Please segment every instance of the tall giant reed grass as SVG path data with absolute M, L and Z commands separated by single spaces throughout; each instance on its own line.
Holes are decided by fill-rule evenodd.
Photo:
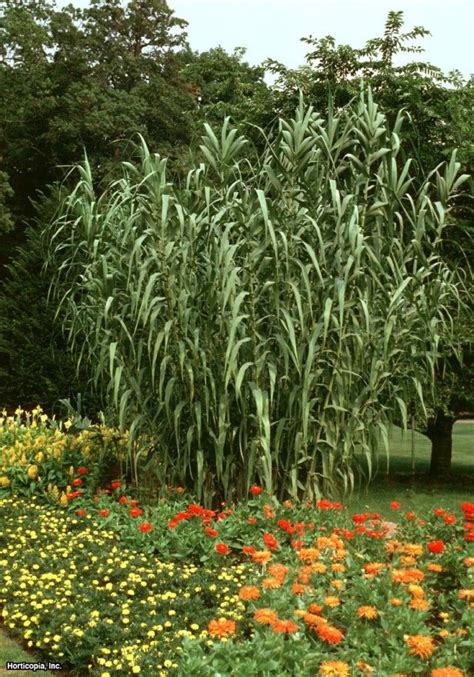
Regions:
M 401 161 L 400 143 L 401 113 L 391 129 L 368 93 L 352 106 L 323 120 L 301 101 L 293 119 L 281 121 L 261 160 L 253 167 L 245 160 L 246 142 L 226 121 L 217 133 L 207 126 L 201 144 L 202 159 L 190 171 L 184 186 L 173 185 L 167 180 L 165 159 L 151 153 L 142 140 L 138 166 L 123 162 L 123 177 L 97 196 L 87 159 L 77 170 L 80 179 L 65 203 L 62 215 L 43 231 L 50 247 L 47 265 L 54 274 L 51 293 L 80 366 L 84 360 L 93 365 L 96 385 L 106 391 L 116 423 L 131 430 L 131 466 L 154 470 L 159 484 L 183 483 L 208 505 L 214 497 L 230 499 L 245 495 L 255 480 L 278 496 L 315 496 L 353 487 L 355 458 L 366 456 L 370 464 L 393 416 L 406 420 L 406 402 L 416 397 L 423 407 L 422 384 L 432 372 L 439 339 L 451 336 L 450 312 L 459 302 L 459 283 L 439 257 L 439 247 L 451 197 L 463 180 L 455 159 L 415 182 L 410 160 Z M 137 441 L 144 433 L 155 440 L 145 456 Z

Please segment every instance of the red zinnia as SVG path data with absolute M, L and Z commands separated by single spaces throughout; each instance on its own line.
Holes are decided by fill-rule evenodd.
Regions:
M 250 493 L 254 495 L 258 495 L 262 493 L 262 488 L 258 486 L 254 485 L 255 486 L 250 487 Z
M 147 522 L 144 522 L 139 525 L 139 529 L 142 533 L 146 533 L 152 531 L 153 527 L 151 523 Z
M 143 510 L 139 508 L 133 508 L 129 510 L 129 514 L 132 518 L 136 518 L 143 514 Z
M 407 512 L 406 515 L 405 515 L 408 520 L 412 520 L 415 519 L 416 516 L 415 513 L 410 511 L 411 512 Z
M 253 546 L 249 546 L 245 545 L 243 546 L 242 547 L 242 551 L 244 554 L 251 555 L 256 552 L 256 548 Z
M 77 469 L 77 473 L 80 475 L 84 475 L 88 473 L 88 468 L 83 466 L 82 466 Z
M 278 547 L 278 542 L 276 538 L 270 533 L 266 532 L 263 536 L 263 541 L 265 545 L 265 546 L 271 550 L 276 550 Z
M 215 529 L 210 528 L 206 528 L 205 531 L 206 534 L 212 538 L 213 538 L 217 537 L 218 533 Z
M 88 512 L 84 509 L 79 509 L 76 511 L 76 515 L 80 517 L 82 517 L 86 515 L 87 513 Z
M 222 543 L 218 543 L 215 548 L 216 552 L 221 555 L 223 555 L 228 554 L 230 550 L 228 546 L 226 544 Z
M 397 510 L 400 509 L 401 505 L 399 501 L 392 501 L 390 504 L 390 508 L 393 510 Z
M 254 524 L 258 521 L 257 520 L 255 517 L 249 517 L 247 520 L 248 523 L 250 524 Z
M 434 554 L 438 554 L 442 552 L 444 550 L 445 546 L 444 542 L 440 540 L 436 540 L 438 541 L 431 541 L 427 546 L 429 551 Z
M 107 509 L 103 509 L 99 511 L 99 515 L 102 517 L 106 518 L 109 514 L 109 511 Z
M 81 485 L 82 483 L 82 479 L 80 478 L 75 478 L 71 483 L 72 486 L 76 487 Z
M 119 501 L 121 505 L 125 505 L 127 502 L 127 497 L 125 496 L 121 496 L 119 500 Z
M 117 480 L 115 480 L 111 482 L 111 488 L 113 489 L 117 489 L 121 487 L 122 485 L 121 481 Z

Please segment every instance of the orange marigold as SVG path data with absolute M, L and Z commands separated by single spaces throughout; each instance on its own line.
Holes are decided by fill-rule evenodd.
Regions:
M 294 582 L 292 585 L 292 592 L 297 595 L 302 595 L 307 589 L 309 587 L 301 583 Z
M 420 599 L 424 597 L 424 591 L 422 587 L 416 584 L 409 584 L 408 589 L 409 593 L 414 597 Z
M 333 677 L 350 677 L 350 671 L 349 666 L 346 662 L 337 660 L 332 660 L 330 661 L 324 661 L 320 666 L 319 671 L 319 675 L 326 677 L 328 676 Z
M 275 513 L 273 509 L 270 505 L 266 504 L 263 508 L 264 517 L 268 519 L 270 519 L 274 517 L 275 515 Z
M 224 637 L 228 637 L 234 634 L 236 629 L 236 625 L 235 621 L 227 619 L 222 617 L 222 618 L 211 620 L 208 625 L 208 631 L 211 636 L 215 636 L 220 638 Z
M 279 619 L 272 625 L 272 629 L 274 633 L 288 634 L 292 634 L 298 631 L 298 627 L 297 624 L 290 620 L 283 620 Z
M 460 589 L 458 593 L 459 600 L 460 599 L 466 599 L 470 600 L 470 599 L 474 598 L 474 589 Z
M 341 591 L 344 587 L 344 582 L 338 579 L 336 579 L 332 581 L 331 586 L 332 587 L 339 591 Z
M 433 669 L 430 674 L 430 677 L 463 677 L 464 675 L 463 671 L 455 667 L 451 666 L 445 666 L 447 667 L 437 668 Z
M 401 555 L 399 561 L 400 565 L 404 567 L 411 567 L 415 565 L 416 565 L 416 558 L 410 555 Z
M 395 607 L 398 607 L 403 605 L 403 601 L 399 598 L 391 598 L 390 600 L 390 604 Z
M 378 617 L 378 613 L 377 609 L 373 606 L 360 606 L 357 610 L 357 616 L 360 618 L 370 620 L 376 619 Z
M 425 660 L 429 659 L 432 655 L 435 649 L 433 638 L 429 635 L 422 635 L 418 635 L 406 636 L 406 642 L 409 648 L 409 653 Z
M 260 598 L 260 592 L 256 585 L 249 585 L 248 586 L 244 586 L 240 589 L 239 594 L 239 598 L 247 601 L 252 600 L 256 600 Z
M 344 636 L 343 632 L 337 628 L 327 623 L 320 623 L 315 627 L 315 631 L 321 639 L 325 641 L 330 644 L 339 644 L 343 640 Z
M 254 613 L 254 620 L 259 623 L 263 625 L 273 625 L 278 619 L 277 613 L 273 610 L 268 608 L 259 608 Z

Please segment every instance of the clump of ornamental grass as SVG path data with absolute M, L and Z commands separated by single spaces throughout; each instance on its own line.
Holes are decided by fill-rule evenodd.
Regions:
M 0 515 L 2 522 L 0 570 L 0 610 L 7 630 L 25 640 L 30 648 L 54 655 L 81 675 L 127 675 L 234 674 L 235 665 L 251 670 L 253 674 L 286 675 L 320 675 L 421 674 L 437 677 L 446 669 L 454 676 L 468 675 L 474 602 L 472 587 L 474 504 L 465 501 L 455 513 L 437 507 L 429 516 L 402 512 L 403 506 L 396 500 L 390 504 L 389 520 L 396 523 L 396 532 L 389 535 L 387 516 L 376 513 L 351 514 L 340 504 L 323 499 L 312 504 L 276 505 L 256 486 L 249 500 L 215 513 L 180 496 L 171 501 L 159 501 L 156 506 L 143 506 L 130 496 L 126 486 L 116 483 L 87 503 L 83 496 L 72 499 L 68 512 L 39 505 L 38 501 L 0 499 Z
M 415 401 L 424 412 L 423 384 L 433 382 L 439 343 L 452 344 L 452 323 L 461 302 L 462 282 L 439 255 L 453 197 L 464 180 L 455 157 L 420 178 L 401 146 L 402 111 L 391 128 L 368 91 L 357 102 L 323 120 L 314 109 L 301 102 L 292 120 L 282 120 L 253 166 L 244 158 L 248 143 L 226 120 L 218 133 L 206 125 L 200 154 L 182 186 L 168 181 L 167 161 L 141 144 L 138 165 L 122 163 L 123 176 L 99 195 L 87 160 L 76 169 L 80 181 L 64 203 L 61 215 L 43 230 L 48 253 L 46 265 L 53 276 L 50 293 L 80 371 L 82 364 L 93 365 L 93 382 L 113 410 L 111 424 L 130 430 L 129 451 L 135 482 L 153 473 L 160 484 L 186 485 L 206 504 L 245 496 L 254 480 L 279 497 L 312 497 L 352 490 L 357 458 L 366 457 L 369 469 L 380 445 L 387 447 L 387 425 L 394 420 L 407 422 L 406 402 Z M 136 442 L 143 433 L 154 437 L 147 452 Z

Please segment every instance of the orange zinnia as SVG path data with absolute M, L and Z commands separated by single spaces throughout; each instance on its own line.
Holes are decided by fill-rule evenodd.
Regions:
M 304 614 L 303 619 L 306 625 L 307 625 L 311 628 L 315 628 L 322 623 L 326 623 L 327 621 L 322 616 L 315 614 L 307 612 L 305 613 Z
M 391 576 L 393 582 L 398 583 L 413 583 L 424 579 L 424 573 L 417 569 L 393 569 Z
M 272 629 L 274 633 L 290 634 L 294 633 L 298 631 L 298 626 L 293 621 L 289 620 L 282 620 L 278 619 L 272 626 Z
M 235 621 L 227 619 L 222 617 L 222 618 L 211 620 L 208 625 L 208 631 L 211 636 L 215 636 L 221 638 L 230 636 L 234 634 L 236 629 L 236 625 Z
M 432 637 L 428 635 L 415 635 L 406 637 L 406 642 L 409 648 L 409 653 L 416 656 L 426 660 L 430 658 L 433 653 L 435 649 L 434 641 Z
M 357 616 L 363 619 L 372 620 L 378 617 L 378 613 L 377 609 L 373 606 L 362 606 L 357 609 Z
M 410 601 L 409 606 L 410 608 L 416 610 L 421 611 L 425 611 L 429 609 L 429 605 L 428 601 L 422 598 L 419 598 L 415 597 Z
M 273 577 L 282 580 L 282 582 L 289 570 L 289 568 L 280 563 L 274 563 L 268 567 L 268 573 Z
M 440 668 L 436 668 L 431 671 L 430 677 L 463 677 L 464 674 L 463 671 L 455 667 L 449 666 Z
M 278 619 L 277 613 L 273 610 L 268 608 L 257 609 L 254 613 L 254 620 L 259 623 L 263 625 L 271 625 L 275 624 Z
M 251 558 L 253 562 L 264 565 L 265 564 L 270 560 L 272 556 L 271 552 L 270 552 L 266 550 L 264 551 L 257 551 L 251 554 Z
M 281 587 L 282 585 L 282 580 L 278 578 L 272 577 L 267 578 L 263 579 L 262 583 L 262 587 L 269 589 L 277 589 Z
M 385 564 L 383 563 L 378 562 L 374 562 L 372 563 L 368 563 L 363 565 L 364 570 L 367 577 L 373 577 L 379 573 L 384 567 L 385 569 Z
M 325 597 L 323 601 L 325 605 L 331 608 L 334 608 L 340 605 L 341 603 L 340 599 L 336 596 L 334 596 L 330 595 L 330 596 Z
M 349 665 L 346 662 L 337 660 L 332 660 L 330 661 L 324 661 L 320 666 L 319 671 L 319 675 L 326 677 L 349 677 L 350 675 Z
M 330 644 L 337 644 L 341 642 L 344 638 L 344 634 L 337 628 L 327 623 L 321 623 L 316 626 L 315 630 L 319 637 L 323 640 Z
M 311 603 L 308 608 L 308 611 L 313 614 L 318 614 L 322 611 L 323 607 L 323 606 L 316 603 Z
M 317 560 L 320 554 L 319 550 L 315 548 L 302 548 L 298 554 L 298 558 L 303 561 L 309 563 L 313 562 Z
M 248 601 L 249 600 L 256 600 L 260 598 L 260 591 L 256 586 L 252 585 L 247 585 L 249 586 L 244 586 L 240 589 L 239 594 L 240 599 Z

